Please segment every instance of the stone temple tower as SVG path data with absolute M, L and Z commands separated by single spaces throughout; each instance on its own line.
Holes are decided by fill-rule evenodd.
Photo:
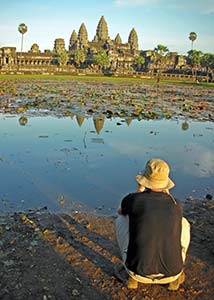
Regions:
M 138 50 L 138 37 L 135 29 L 133 27 L 129 35 L 128 42 L 130 45 L 131 50 Z
M 54 46 L 54 50 L 57 54 L 58 53 L 66 51 L 65 48 L 65 43 L 64 39 L 60 38 L 56 38 L 58 39 L 55 39 Z
M 76 49 L 77 39 L 77 34 L 75 30 L 73 30 L 73 31 L 70 38 L 69 45 L 69 50 L 75 50 Z
M 100 19 L 100 20 L 97 27 L 96 34 L 94 38 L 95 43 L 96 42 L 105 41 L 109 39 L 108 32 L 108 27 L 104 17 L 103 15 Z
M 118 33 L 115 38 L 115 40 L 114 40 L 116 45 L 122 44 L 122 40 L 119 33 Z
M 38 44 L 34 43 L 31 47 L 30 52 L 33 53 L 39 53 L 40 52 Z
M 88 35 L 87 30 L 84 23 L 82 23 L 79 29 L 78 36 L 78 41 L 80 50 L 81 49 L 85 48 L 88 44 Z

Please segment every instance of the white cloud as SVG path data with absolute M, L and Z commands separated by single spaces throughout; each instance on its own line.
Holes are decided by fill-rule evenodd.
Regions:
M 195 150 L 190 152 L 183 156 L 182 155 L 184 163 L 185 161 L 184 167 L 184 171 L 187 173 L 199 178 L 205 177 L 209 177 L 213 176 L 214 172 L 214 164 L 213 151 L 212 151 L 201 145 L 191 143 L 187 146 Z
M 187 0 L 189 1 L 183 0 L 179 0 L 181 1 L 175 0 L 170 0 L 172 1 L 166 0 L 115 0 L 114 2 L 116 6 L 121 7 L 134 7 L 138 6 L 151 7 L 151 6 L 165 9 L 166 8 L 172 8 L 185 11 L 188 9 L 190 10 L 190 15 L 192 11 L 193 12 L 197 12 L 196 11 L 200 13 L 207 14 L 214 13 L 214 1 L 212 0 L 196 0 L 198 1 L 192 0 Z
M 159 2 L 161 0 L 116 0 L 114 1 L 116 5 L 117 6 L 121 7 L 132 6 L 132 7 L 139 6 L 145 6 L 155 4 Z
M 158 156 L 163 158 L 167 156 L 168 160 L 174 162 L 178 169 L 182 168 L 182 172 L 198 178 L 210 177 L 214 175 L 214 160 L 213 151 L 212 151 L 204 146 L 196 143 L 191 143 L 187 144 L 189 151 L 185 151 L 185 150 L 181 144 L 180 148 L 177 144 L 173 145 L 162 145 L 158 143 L 149 147 L 146 141 L 145 144 L 146 145 L 127 142 L 122 140 L 112 141 L 107 144 L 122 155 L 126 155 L 129 157 L 134 157 L 135 159 L 142 158 L 143 152 L 146 157 Z

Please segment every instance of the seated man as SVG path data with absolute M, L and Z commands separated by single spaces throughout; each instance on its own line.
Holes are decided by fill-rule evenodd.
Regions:
M 167 163 L 160 159 L 152 159 L 147 162 L 143 175 L 137 175 L 136 179 L 139 185 L 138 192 L 127 195 L 122 201 L 121 206 L 118 210 L 119 215 L 116 221 L 116 235 L 125 269 L 129 275 L 128 284 L 128 288 L 138 288 L 138 282 L 148 284 L 169 284 L 168 290 L 177 290 L 186 277 L 183 272 L 186 255 L 190 240 L 190 224 L 182 215 L 182 209 L 180 205 L 168 191 L 175 185 L 169 177 L 169 167 Z

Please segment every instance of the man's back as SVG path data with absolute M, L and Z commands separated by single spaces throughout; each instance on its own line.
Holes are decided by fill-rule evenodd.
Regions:
M 172 276 L 179 273 L 182 269 L 183 265 L 181 254 L 181 245 L 180 241 L 181 237 L 181 228 L 182 210 L 180 205 L 169 195 L 165 193 L 148 191 L 141 193 L 133 193 L 124 198 L 122 202 L 122 214 L 129 214 L 129 243 L 126 264 L 127 268 L 137 274 L 144 276 L 155 274 L 163 274 L 166 276 Z

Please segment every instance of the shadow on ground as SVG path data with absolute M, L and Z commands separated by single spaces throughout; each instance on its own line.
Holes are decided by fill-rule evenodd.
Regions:
M 64 214 L 58 215 L 44 211 L 30 212 L 25 214 L 21 213 L 0 217 L 0 300 L 49 300 L 66 300 L 81 299 L 89 300 L 96 299 L 103 300 L 108 299 L 123 300 L 127 299 L 138 300 L 185 300 L 214 299 L 214 268 L 213 264 L 214 234 L 213 224 L 214 220 L 214 201 L 188 201 L 184 206 L 185 214 L 192 224 L 192 239 L 186 266 L 186 282 L 175 292 L 167 290 L 167 285 L 146 285 L 140 284 L 138 290 L 128 290 L 125 284 L 117 280 L 114 275 L 114 266 L 120 262 L 119 252 L 115 241 L 114 228 L 114 218 L 94 215 L 87 213 Z

